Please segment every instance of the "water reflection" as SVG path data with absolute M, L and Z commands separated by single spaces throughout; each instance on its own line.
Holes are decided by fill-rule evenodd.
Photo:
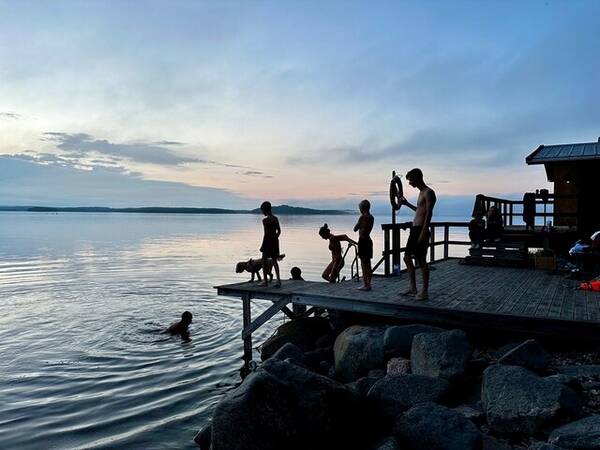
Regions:
M 197 427 L 208 417 L 219 398 L 238 381 L 238 370 L 241 364 L 241 306 L 239 300 L 215 297 L 214 285 L 247 279 L 247 274 L 234 274 L 236 262 L 258 256 L 262 232 L 259 216 L 110 214 L 62 214 L 0 213 L 0 337 L 0 397 L 3 401 L 3 412 L 0 416 L 0 441 L 2 448 L 107 448 L 125 445 L 132 448 L 197 448 L 190 442 Z M 291 266 L 300 266 L 305 279 L 317 280 L 330 257 L 327 244 L 316 233 L 324 221 L 339 233 L 351 232 L 355 216 L 325 217 L 281 217 L 281 251 L 287 255 L 281 264 L 283 280 L 287 279 Z M 187 309 L 194 314 L 190 343 L 160 333 Z M 255 342 L 261 343 L 284 318 L 282 314 L 257 332 Z M 381 233 L 374 232 L 375 249 L 381 249 Z M 255 301 L 253 314 L 260 314 L 265 305 Z M 376 231 L 382 219 L 377 217 Z

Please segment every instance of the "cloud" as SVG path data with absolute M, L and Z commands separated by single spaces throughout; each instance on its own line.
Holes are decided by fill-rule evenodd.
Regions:
M 54 163 L 50 164 L 41 164 L 36 156 L 24 154 L 10 156 L 0 155 L 0 205 L 81 206 L 104 206 L 121 207 L 134 206 L 213 207 L 248 208 L 255 204 L 256 200 L 244 198 L 227 189 L 199 186 L 193 186 L 183 183 L 142 179 L 136 173 L 126 173 L 119 167 L 95 167 L 86 170 Z
M 175 167 L 191 164 L 203 164 L 236 169 L 248 169 L 242 174 L 248 176 L 262 176 L 266 178 L 271 177 L 250 167 L 207 159 L 183 156 L 174 152 L 167 147 L 186 145 L 182 142 L 170 140 L 163 140 L 151 143 L 140 142 L 128 143 L 113 143 L 106 139 L 98 139 L 85 133 L 46 132 L 43 139 L 56 142 L 56 147 L 64 152 L 62 157 L 76 159 L 83 159 L 93 154 L 100 154 L 106 156 L 112 164 L 129 161 L 150 164 Z
M 274 178 L 270 175 L 267 175 L 263 172 L 261 171 L 251 170 L 247 170 L 242 172 L 238 172 L 238 174 L 245 176 L 255 177 L 268 178 Z
M 17 120 L 21 118 L 22 117 L 20 114 L 8 112 L 0 112 L 0 120 Z
M 175 166 L 192 163 L 215 163 L 202 159 L 178 155 L 167 147 L 170 145 L 181 145 L 173 141 L 163 141 L 163 146 L 156 143 L 133 143 L 127 144 L 113 143 L 105 139 L 97 139 L 90 135 L 85 133 L 46 132 L 44 135 L 46 139 L 57 143 L 57 148 L 66 151 L 71 151 L 80 152 L 86 154 L 93 152 L 104 154 L 120 159 L 126 159 L 137 162 L 171 166 Z M 164 142 L 169 142 L 165 146 Z
M 103 169 L 138 177 L 142 175 L 141 173 L 132 171 L 121 165 L 116 161 L 109 159 L 100 159 L 82 160 L 79 154 L 74 154 L 68 153 L 63 155 L 50 153 L 41 153 L 29 151 L 25 153 L 21 153 L 1 155 L 2 158 L 11 159 L 43 165 L 53 165 L 90 171 L 97 169 Z

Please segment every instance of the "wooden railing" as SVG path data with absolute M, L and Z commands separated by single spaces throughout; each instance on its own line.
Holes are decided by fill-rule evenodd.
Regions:
M 409 229 L 406 222 L 398 224 L 382 224 L 382 228 L 384 235 L 384 249 L 382 253 L 382 257 L 374 267 L 373 273 L 383 264 L 384 270 L 384 275 L 388 276 L 398 274 L 402 267 L 403 259 L 403 254 L 407 248 L 401 245 L 401 233 L 404 232 L 408 235 Z M 462 230 L 462 233 L 467 233 L 469 222 L 432 222 L 430 225 L 430 231 L 429 254 L 428 262 L 432 262 L 449 258 L 450 252 L 452 246 L 463 246 L 472 244 L 469 240 L 451 240 L 451 230 L 458 228 Z M 437 240 L 436 230 L 443 230 L 443 236 L 441 240 Z M 438 247 L 441 247 L 441 253 L 437 251 Z
M 504 226 L 522 225 L 523 211 L 524 201 L 498 198 L 480 194 L 476 197 L 476 201 L 482 202 L 483 210 L 488 211 L 491 206 L 496 206 L 503 218 Z M 535 194 L 535 210 L 534 219 L 542 218 L 542 225 L 546 223 L 547 219 L 566 218 L 576 218 L 578 213 L 565 213 L 555 212 L 555 201 L 562 199 L 572 199 L 577 197 L 574 195 L 561 195 L 549 193 L 545 195 L 537 193 Z M 522 218 L 518 221 L 514 219 Z

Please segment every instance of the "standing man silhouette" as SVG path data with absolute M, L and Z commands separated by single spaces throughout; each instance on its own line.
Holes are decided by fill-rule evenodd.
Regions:
M 409 289 L 403 295 L 415 296 L 416 300 L 424 300 L 428 299 L 429 293 L 429 268 L 426 261 L 426 254 L 429 243 L 430 235 L 429 227 L 436 201 L 436 196 L 434 191 L 423 182 L 423 174 L 419 167 L 411 170 L 406 174 L 406 178 L 411 186 L 419 190 L 417 205 L 415 206 L 408 202 L 403 196 L 400 202 L 416 212 L 410 230 L 405 252 L 404 259 L 409 277 Z M 415 267 L 413 263 L 413 258 L 416 259 L 422 272 L 423 282 L 422 290 L 417 293 Z

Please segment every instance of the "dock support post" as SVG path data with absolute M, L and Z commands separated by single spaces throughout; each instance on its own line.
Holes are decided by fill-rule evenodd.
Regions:
M 242 295 L 243 311 L 243 325 L 244 329 L 250 326 L 251 322 L 251 294 L 248 292 L 244 292 Z M 250 364 L 252 360 L 252 336 L 250 332 L 249 334 L 243 337 L 244 356 L 243 356 L 245 367 L 248 371 L 250 368 Z

